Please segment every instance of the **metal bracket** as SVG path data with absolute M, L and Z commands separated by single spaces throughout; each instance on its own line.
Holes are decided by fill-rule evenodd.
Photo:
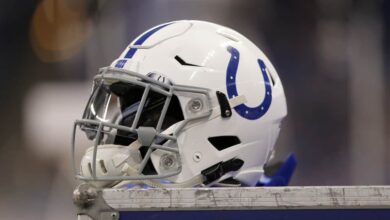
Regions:
M 223 92 L 217 91 L 216 94 L 220 107 L 221 113 L 221 117 L 226 118 L 228 118 L 232 116 L 232 110 L 227 97 L 226 96 Z
M 96 188 L 89 184 L 85 183 L 80 185 L 74 190 L 73 195 L 73 201 L 77 208 L 77 215 L 85 215 L 89 216 L 92 220 L 119 220 L 119 212 L 115 210 L 106 203 L 104 199 L 102 190 Z

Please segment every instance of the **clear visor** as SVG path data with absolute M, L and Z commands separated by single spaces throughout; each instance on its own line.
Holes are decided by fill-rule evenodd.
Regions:
M 83 119 L 122 126 L 135 130 L 140 127 L 151 127 L 159 131 L 164 131 L 170 126 L 180 121 L 185 120 L 178 100 L 176 96 L 169 96 L 147 89 L 141 86 L 123 82 L 116 82 L 112 83 L 104 80 L 97 80 L 94 90 L 83 114 Z M 102 131 L 103 135 L 114 136 L 106 140 L 104 144 L 111 144 L 128 145 L 138 138 L 136 132 L 130 132 L 122 130 L 113 133 L 113 127 L 105 127 Z M 98 125 L 94 124 L 82 124 L 81 128 L 90 140 L 95 139 L 98 129 Z M 163 119 L 161 114 L 166 104 L 167 107 L 165 114 Z M 166 102 L 169 97 L 169 103 Z

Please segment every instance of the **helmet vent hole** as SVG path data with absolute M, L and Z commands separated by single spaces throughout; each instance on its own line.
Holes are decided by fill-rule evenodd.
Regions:
M 275 86 L 275 82 L 274 79 L 270 73 L 270 77 L 272 85 L 273 86 Z
M 273 87 L 274 85 L 275 87 L 275 81 L 272 75 L 268 70 L 266 67 L 267 76 L 268 75 L 271 81 Z
M 174 57 L 176 61 L 182 65 L 187 66 L 201 67 L 199 65 L 188 63 L 182 59 L 182 58 L 177 55 Z
M 103 173 L 107 173 L 107 170 L 103 160 L 99 160 L 99 164 L 101 169 Z
M 236 136 L 216 136 L 214 137 L 209 137 L 208 140 L 216 149 L 220 151 L 236 145 L 241 143 L 240 139 Z

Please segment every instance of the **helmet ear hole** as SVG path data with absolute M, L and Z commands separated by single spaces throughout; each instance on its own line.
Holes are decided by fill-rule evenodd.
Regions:
M 208 140 L 218 151 L 221 151 L 241 143 L 240 139 L 236 136 L 217 136 L 213 137 L 209 137 Z

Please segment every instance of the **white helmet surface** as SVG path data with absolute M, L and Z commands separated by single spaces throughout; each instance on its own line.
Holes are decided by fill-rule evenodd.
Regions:
M 82 119 L 75 122 L 74 137 L 79 128 L 93 144 L 82 158 L 80 172 L 77 177 L 82 180 L 91 182 L 100 187 L 118 185 L 131 182 L 142 183 L 157 187 L 190 187 L 200 185 L 208 186 L 235 183 L 245 186 L 254 186 L 263 174 L 263 166 L 271 156 L 280 128 L 281 121 L 287 114 L 286 102 L 282 84 L 275 69 L 263 52 L 244 36 L 229 28 L 208 22 L 198 21 L 176 21 L 153 27 L 137 37 L 109 67 L 102 68 L 94 80 L 94 87 Z M 78 143 L 73 139 L 73 152 Z

